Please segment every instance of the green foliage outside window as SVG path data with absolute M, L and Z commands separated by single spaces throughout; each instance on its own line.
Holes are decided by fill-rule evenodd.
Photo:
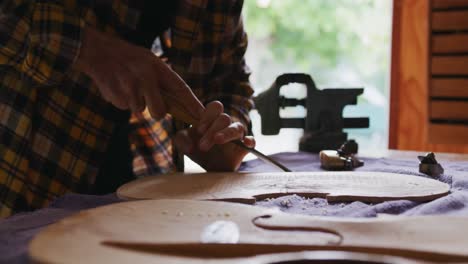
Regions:
M 388 57 L 390 37 L 389 0 L 246 0 L 244 4 L 245 23 L 250 39 L 267 43 L 268 56 L 276 63 L 293 65 L 297 70 L 310 73 L 321 83 L 345 84 L 346 80 L 336 83 L 340 76 L 330 72 L 341 64 L 355 72 L 364 85 L 372 85 L 382 93 L 386 95 L 385 91 L 389 65 Z
M 270 86 L 276 76 L 288 72 L 302 72 L 311 74 L 319 88 L 365 87 L 365 94 L 358 99 L 358 106 L 345 107 L 345 116 L 370 116 L 370 129 L 349 130 L 350 136 L 358 141 L 361 149 L 384 149 L 387 144 L 388 132 L 388 108 L 392 4 L 392 0 L 244 0 L 244 21 L 246 30 L 249 36 L 249 48 L 247 52 L 247 62 L 252 69 L 251 80 L 257 93 Z M 260 119 L 254 112 L 253 117 L 253 125 L 259 148 L 271 153 L 282 151 L 293 151 L 302 132 L 298 130 L 284 130 L 277 136 L 262 136 L 260 132 Z M 305 97 L 303 87 L 287 87 L 281 92 L 288 97 Z M 292 117 L 303 116 L 305 113 L 303 107 L 282 109 L 285 115 Z M 276 143 L 279 138 L 286 147 L 280 150 Z

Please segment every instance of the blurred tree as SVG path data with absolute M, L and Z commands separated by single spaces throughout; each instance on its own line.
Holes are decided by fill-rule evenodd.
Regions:
M 370 85 L 378 89 L 383 95 L 387 95 L 386 89 L 389 64 L 388 59 L 390 36 L 390 16 L 381 14 L 390 14 L 391 1 L 359 0 L 246 0 L 244 9 L 246 27 L 250 38 L 261 42 L 266 43 L 269 56 L 276 64 L 293 64 L 296 69 L 304 72 L 311 73 L 320 82 L 327 82 L 330 78 L 335 79 L 339 78 L 333 70 L 341 65 L 355 73 L 361 85 Z M 350 82 L 344 78 L 343 82 Z

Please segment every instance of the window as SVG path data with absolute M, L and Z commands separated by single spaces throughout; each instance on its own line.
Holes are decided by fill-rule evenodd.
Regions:
M 308 1 L 288 0 L 250 0 L 244 2 L 244 15 L 246 31 L 249 35 L 249 48 L 246 56 L 248 64 L 252 71 L 251 80 L 257 94 L 270 86 L 276 77 L 282 73 L 301 72 L 310 74 L 319 88 L 365 88 L 365 93 L 359 97 L 358 106 L 347 106 L 343 114 L 348 117 L 357 116 L 370 116 L 370 129 L 349 129 L 349 138 L 357 139 L 361 150 L 372 151 L 376 149 L 386 149 L 388 144 L 388 123 L 390 55 L 391 34 L 392 0 L 374 0 L 312 0 Z M 282 129 L 278 136 L 261 136 L 259 115 L 253 110 L 252 115 L 255 135 L 258 149 L 267 153 L 273 153 L 287 151 L 297 151 L 299 139 L 303 132 L 299 129 Z M 305 88 L 290 85 L 281 89 L 289 97 L 303 98 L 306 94 Z M 299 106 L 281 111 L 281 116 L 304 116 L 305 110 Z

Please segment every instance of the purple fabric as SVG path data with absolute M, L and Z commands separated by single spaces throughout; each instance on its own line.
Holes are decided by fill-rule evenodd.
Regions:
M 390 201 L 377 204 L 368 204 L 360 202 L 344 203 L 328 203 L 326 199 L 318 198 L 309 199 L 293 195 L 257 202 L 257 205 L 268 207 L 279 207 L 281 211 L 292 213 L 327 216 L 370 217 L 374 217 L 378 214 L 417 215 L 443 214 L 446 215 L 459 215 L 468 216 L 468 162 L 443 162 L 442 165 L 446 173 L 437 179 L 451 185 L 451 193 L 448 195 L 427 203 L 421 203 L 404 200 Z M 372 158 L 363 158 L 366 165 L 355 170 L 357 171 L 370 171 L 391 172 L 430 178 L 429 176 L 419 173 L 419 161 L 415 156 L 415 160 L 401 160 L 382 158 L 378 159 Z M 321 170 L 318 156 L 313 154 L 303 153 L 283 153 L 271 156 L 290 167 L 295 171 L 317 171 Z M 262 172 L 263 171 L 276 171 L 276 169 L 265 163 L 255 160 L 244 164 L 242 170 Z
M 29 263 L 27 252 L 28 242 L 43 228 L 81 210 L 88 209 L 100 206 L 118 202 L 120 201 L 115 194 L 100 196 L 72 194 L 68 194 L 53 201 L 48 208 L 46 208 L 32 212 L 18 214 L 6 219 L 0 220 L 0 263 Z
M 468 162 L 442 162 L 446 173 L 438 179 L 451 185 L 451 194 L 428 203 L 421 203 L 402 200 L 372 204 L 368 204 L 360 202 L 344 203 L 328 203 L 326 199 L 318 198 L 306 199 L 296 195 L 292 195 L 257 202 L 258 206 L 273 207 L 278 207 L 284 212 L 312 215 L 362 217 L 374 217 L 379 213 L 409 215 L 427 215 L 431 214 L 460 215 L 468 216 Z M 48 208 L 29 213 L 22 213 L 0 221 L 0 263 L 28 263 L 27 245 L 31 238 L 46 226 L 81 210 L 92 208 L 121 201 L 115 195 L 97 196 L 69 194 L 55 200 Z M 363 171 L 372 171 L 393 172 L 422 177 L 428 177 L 418 172 L 418 161 L 415 156 L 415 160 L 375 159 L 364 159 L 366 165 L 356 170 Z M 283 153 L 272 156 L 295 171 L 321 171 L 317 155 L 305 153 Z M 244 163 L 241 170 L 262 172 L 269 171 L 276 171 L 275 168 L 258 160 L 254 160 Z

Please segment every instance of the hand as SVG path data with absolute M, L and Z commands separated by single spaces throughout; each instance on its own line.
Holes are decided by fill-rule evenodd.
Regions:
M 188 156 L 208 171 L 234 171 L 238 169 L 243 159 L 248 152 L 244 149 L 236 145 L 227 143 L 234 140 L 242 140 L 246 146 L 253 148 L 255 145 L 255 139 L 250 136 L 245 136 L 247 131 L 246 127 L 241 122 L 233 122 L 231 117 L 224 113 L 223 105 L 218 100 L 207 104 L 205 111 L 201 114 L 201 118 L 199 124 L 186 130 L 179 131 L 174 140 L 176 147 L 180 151 Z
M 141 112 L 147 107 L 152 117 L 158 119 L 164 117 L 167 111 L 160 93 L 163 90 L 169 94 L 180 99 L 187 109 L 196 116 L 199 116 L 204 109 L 202 105 L 184 81 L 175 72 L 148 49 L 142 48 L 128 43 L 120 39 L 108 36 L 89 27 L 85 30 L 79 57 L 75 64 L 76 68 L 90 77 L 96 84 L 104 99 L 120 109 L 129 109 L 134 112 Z

